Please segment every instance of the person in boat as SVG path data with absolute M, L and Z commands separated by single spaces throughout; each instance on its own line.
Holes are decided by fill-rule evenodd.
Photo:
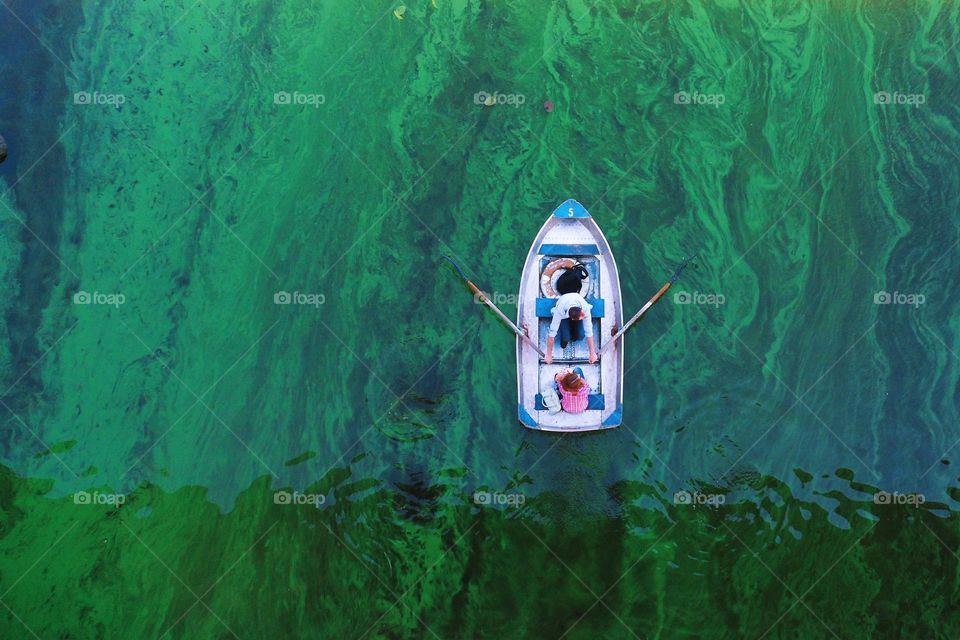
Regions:
M 555 380 L 560 398 L 560 403 L 563 410 L 568 413 L 582 413 L 587 409 L 590 392 L 590 388 L 580 368 L 562 370 L 555 375 Z
M 589 350 L 589 362 L 594 363 L 597 359 L 590 311 L 591 307 L 579 293 L 565 293 L 559 297 L 553 309 L 553 316 L 548 333 L 545 358 L 547 365 L 552 363 L 555 338 L 559 335 L 561 348 L 565 348 L 571 342 L 586 338 Z

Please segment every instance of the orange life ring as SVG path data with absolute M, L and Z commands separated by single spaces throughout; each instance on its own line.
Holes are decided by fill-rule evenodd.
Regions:
M 553 276 L 559 270 L 564 270 L 569 269 L 576 265 L 576 261 L 570 258 L 559 258 L 548 263 L 541 275 L 541 289 L 545 297 L 552 298 L 559 297 L 553 286 Z

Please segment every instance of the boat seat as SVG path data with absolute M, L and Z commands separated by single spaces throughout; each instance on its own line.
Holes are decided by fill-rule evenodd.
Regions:
M 605 403 L 603 394 L 589 394 L 587 410 L 603 410 L 605 407 Z M 535 409 L 539 411 L 548 410 L 544 403 L 542 394 L 537 393 L 535 397 Z
M 536 314 L 538 318 L 552 318 L 552 312 L 557 302 L 557 298 L 537 298 L 536 303 Z M 600 298 L 586 298 L 587 303 L 591 305 L 591 316 L 594 318 L 600 318 L 604 316 L 604 299 Z
M 595 244 L 542 244 L 538 252 L 540 255 L 559 256 L 585 256 L 590 255 L 595 256 L 599 255 L 599 247 Z

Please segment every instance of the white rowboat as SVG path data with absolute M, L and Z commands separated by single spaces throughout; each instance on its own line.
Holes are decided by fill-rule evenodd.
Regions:
M 547 336 L 557 296 L 552 287 L 550 274 L 544 277 L 544 270 L 558 259 L 571 258 L 585 266 L 589 276 L 583 283 L 581 293 L 591 306 L 595 347 L 598 353 L 624 323 L 618 270 L 608 243 L 595 221 L 580 203 L 571 199 L 559 206 L 543 225 L 532 244 L 523 268 L 519 293 L 518 326 L 527 328 L 529 337 L 545 352 Z M 554 346 L 553 363 L 548 365 L 532 345 L 517 337 L 518 415 L 520 423 L 531 429 L 561 432 L 576 432 L 602 430 L 620 426 L 622 417 L 623 338 L 604 352 L 600 360 L 589 365 L 586 339 L 581 339 L 561 350 L 558 340 Z M 554 375 L 561 370 L 580 366 L 591 389 L 588 409 L 581 413 L 550 413 L 544 404 L 542 393 L 554 393 Z M 559 272 L 551 276 L 554 283 Z

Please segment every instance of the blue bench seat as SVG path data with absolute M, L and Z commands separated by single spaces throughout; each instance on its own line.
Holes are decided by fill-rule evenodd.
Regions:
M 557 300 L 556 298 L 537 298 L 536 303 L 536 315 L 540 318 L 552 318 L 552 312 Z M 595 318 L 600 318 L 604 316 L 605 307 L 603 298 L 586 298 L 587 303 L 591 305 L 591 315 Z
M 590 394 L 588 397 L 588 410 L 603 410 L 605 407 L 604 395 L 600 394 Z M 535 409 L 539 411 L 548 410 L 544 403 L 542 394 L 538 393 L 535 397 Z
M 594 256 L 599 255 L 599 247 L 595 244 L 542 244 L 538 252 L 540 255 L 557 256 L 563 257 L 570 256 Z

